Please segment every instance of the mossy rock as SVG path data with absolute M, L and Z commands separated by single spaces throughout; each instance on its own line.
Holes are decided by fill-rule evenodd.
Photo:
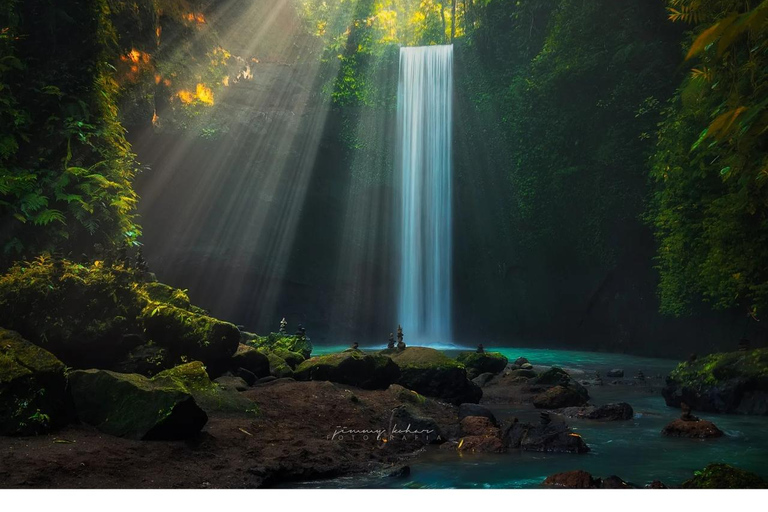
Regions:
M 226 364 L 237 350 L 240 337 L 239 331 L 235 325 L 216 319 L 212 317 L 189 311 L 170 305 L 153 305 L 146 307 L 142 314 L 142 318 L 147 337 L 158 345 L 167 349 L 172 356 L 185 356 L 189 359 L 199 360 L 212 365 L 219 365 Z
M 398 380 L 400 374 L 398 366 L 388 357 L 376 354 L 366 354 L 358 350 L 351 350 L 338 353 L 314 357 L 303 362 L 295 369 L 294 377 L 298 380 L 323 380 L 347 384 L 366 389 L 385 389 Z
M 274 352 L 266 348 L 259 348 L 258 351 L 266 356 L 269 362 L 269 374 L 277 378 L 293 377 L 294 373 L 293 370 L 288 363 Z
M 102 264 L 82 265 L 41 256 L 33 262 L 15 265 L 0 280 L 0 325 L 18 332 L 26 339 L 49 351 L 66 364 L 75 367 L 108 367 L 120 360 L 133 347 L 124 345 L 123 338 L 127 334 L 141 335 L 142 327 L 138 319 L 146 300 L 138 293 L 135 273 L 121 268 L 105 268 Z
M 154 380 L 137 374 L 124 374 L 103 370 L 75 370 L 69 374 L 69 383 L 76 413 L 80 420 L 107 434 L 135 439 L 185 439 L 198 433 L 207 421 L 208 417 L 189 392 L 182 385 L 170 378 Z
M 682 401 L 695 410 L 710 412 L 754 414 L 763 415 L 768 414 L 768 347 L 746 351 L 711 354 L 693 361 L 679 364 L 667 377 L 662 393 L 668 406 L 679 407 Z
M 26 339 L 49 351 L 67 365 L 76 368 L 129 368 L 131 352 L 144 345 L 153 343 L 167 352 L 168 360 L 162 364 L 166 367 L 184 357 L 188 360 L 201 360 L 212 366 L 220 361 L 227 361 L 237 348 L 239 332 L 235 326 L 208 316 L 205 311 L 191 304 L 186 292 L 160 283 L 147 283 L 143 273 L 119 264 L 107 265 L 102 261 L 84 264 L 43 256 L 31 262 L 17 264 L 0 278 L 0 325 L 18 332 Z
M 166 382 L 179 387 L 193 396 L 198 405 L 208 414 L 216 412 L 231 413 L 254 414 L 259 412 L 256 404 L 233 389 L 226 389 L 211 380 L 202 362 L 195 361 L 186 364 L 180 365 L 157 374 L 152 380 L 157 383 L 162 384 Z
M 463 352 L 457 356 L 456 360 L 465 366 L 469 378 L 472 379 L 483 373 L 491 373 L 496 374 L 504 370 L 508 363 L 507 357 L 497 352 L 485 352 L 481 353 L 473 352 Z
M 64 424 L 68 420 L 67 409 L 65 367 L 53 354 L 27 341 L 16 332 L 0 329 L 0 435 L 32 435 L 46 432 L 52 427 Z
M 547 409 L 558 409 L 568 407 L 575 407 L 587 404 L 587 399 L 577 391 L 569 387 L 565 387 L 561 385 L 557 385 L 548 389 L 537 395 L 533 399 L 533 404 L 536 408 Z
M 559 386 L 567 389 L 579 395 L 582 399 L 582 403 L 586 403 L 590 397 L 587 389 L 575 380 L 565 371 L 557 367 L 551 367 L 550 369 L 540 374 L 532 380 L 534 385 L 550 387 L 555 387 Z M 563 398 L 559 400 L 551 396 L 552 400 L 542 396 L 542 404 L 545 400 L 559 403 L 563 401 L 568 401 L 573 403 L 573 405 L 580 405 L 575 398 L 566 400 L 567 394 L 560 393 Z M 551 407 L 541 406 L 547 408 Z
M 267 336 L 249 335 L 247 338 L 246 344 L 259 348 L 265 348 L 271 350 L 283 349 L 301 354 L 305 359 L 310 357 L 313 347 L 309 338 L 305 336 L 276 333 L 271 333 Z
M 768 481 L 753 473 L 730 466 L 726 464 L 710 464 L 700 471 L 695 472 L 694 477 L 684 482 L 681 486 L 686 489 L 763 489 L 768 488 Z
M 400 377 L 397 383 L 407 388 L 427 396 L 442 399 L 456 405 L 463 403 L 478 403 L 482 396 L 482 389 L 468 379 L 466 370 L 462 364 L 437 350 L 425 347 L 408 347 L 400 351 L 390 352 L 390 356 L 400 369 Z
M 294 369 L 307 359 L 300 353 L 281 348 L 276 348 L 271 351 L 282 359 L 293 369 Z
M 240 343 L 236 352 L 232 357 L 231 369 L 243 368 L 254 374 L 257 378 L 261 378 L 270 375 L 270 362 L 268 356 L 253 347 Z
M 146 343 L 135 348 L 129 352 L 125 358 L 110 369 L 120 373 L 135 373 L 151 377 L 164 370 L 173 367 L 173 360 L 166 349 L 153 343 Z

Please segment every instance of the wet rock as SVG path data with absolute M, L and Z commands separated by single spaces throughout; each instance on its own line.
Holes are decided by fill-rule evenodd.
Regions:
M 632 419 L 634 415 L 634 411 L 628 403 L 621 402 L 608 404 L 598 407 L 593 406 L 585 407 L 569 407 L 556 411 L 560 415 L 571 418 L 586 419 L 601 421 L 619 421 Z
M 649 489 L 668 489 L 668 487 L 662 482 L 658 480 L 653 480 L 653 481 L 646 485 L 645 487 Z
M 269 376 L 260 378 L 256 382 L 257 386 L 259 384 L 264 384 L 277 380 L 277 377 L 273 376 Z
M 591 474 L 582 470 L 575 470 L 573 471 L 563 472 L 548 476 L 543 483 L 544 486 L 574 489 L 595 489 L 600 487 L 600 480 L 593 478 Z
M 623 378 L 624 376 L 624 370 L 622 369 L 613 369 L 611 370 L 610 370 L 606 373 L 607 377 L 612 378 Z
M 240 343 L 235 353 L 232 357 L 231 368 L 242 368 L 252 373 L 258 378 L 264 377 L 270 375 L 270 362 L 268 356 L 254 348 L 250 346 Z
M 483 373 L 489 373 L 496 374 L 502 371 L 507 366 L 508 360 L 505 356 L 497 352 L 462 352 L 457 357 L 457 361 L 463 364 L 466 369 L 468 378 L 472 379 Z
M 700 439 L 721 437 L 725 434 L 711 422 L 706 420 L 702 420 L 686 421 L 682 419 L 676 419 L 665 426 L 662 430 L 662 435 L 669 437 L 677 437 L 698 438 Z
M 461 438 L 456 448 L 460 452 L 489 453 L 503 453 L 506 451 L 502 440 L 496 436 L 467 436 L 462 438 Z
M 487 385 L 495 376 L 495 374 L 486 372 L 488 373 L 483 373 L 470 380 L 474 383 L 480 387 Z
M 466 370 L 462 364 L 450 358 L 438 350 L 424 347 L 408 347 L 391 355 L 391 359 L 400 367 L 400 376 L 398 384 L 427 396 L 445 400 L 455 405 L 463 403 L 478 403 L 482 396 L 482 389 L 467 378 Z
M 395 478 L 405 478 L 409 476 L 411 471 L 409 466 L 405 465 L 395 469 L 388 473 L 386 477 Z
M 207 415 L 197 404 L 191 394 L 178 385 L 166 381 L 160 382 L 135 374 L 121 374 L 104 370 L 79 370 L 70 373 L 69 380 L 74 406 L 80 420 L 95 427 L 106 434 L 137 439 L 182 439 L 190 437 L 199 432 L 208 420 Z
M 388 391 L 394 394 L 400 401 L 409 403 L 417 405 L 423 405 L 427 399 L 423 396 L 416 392 L 412 390 L 407 389 L 397 384 L 393 384 L 389 386 Z
M 467 417 L 472 416 L 479 416 L 488 418 L 493 425 L 498 425 L 495 415 L 487 408 L 481 405 L 470 403 L 460 404 L 458 415 L 460 421 Z
M 540 393 L 533 398 L 533 404 L 536 408 L 547 409 L 558 409 L 567 407 L 571 407 L 583 405 L 587 402 L 583 395 L 571 388 L 557 385 Z
M 29 342 L 16 332 L 0 329 L 0 435 L 32 435 L 46 432 L 51 428 L 68 422 L 66 390 L 65 365 L 51 353 Z
M 397 365 L 389 357 L 382 355 L 365 354 L 359 351 L 348 351 L 340 353 L 318 356 L 303 362 L 296 369 L 294 376 L 297 380 L 324 380 L 352 385 L 366 389 L 385 389 L 397 381 L 400 376 L 400 371 Z
M 702 470 L 695 473 L 694 477 L 684 482 L 681 486 L 686 489 L 763 489 L 768 488 L 768 481 L 753 473 L 725 464 L 710 464 Z
M 534 425 L 519 422 L 515 419 L 513 423 L 504 431 L 503 438 L 505 446 L 511 449 L 518 448 L 526 451 L 572 453 L 585 453 L 591 451 L 580 435 L 573 433 L 564 422 L 555 421 L 545 424 Z
M 573 489 L 632 489 L 634 487 L 615 475 L 603 479 L 594 477 L 588 472 L 581 470 L 569 471 L 548 476 L 543 483 L 544 486 L 551 487 Z
M 129 352 L 125 358 L 115 365 L 110 368 L 120 373 L 136 373 L 151 377 L 159 372 L 174 366 L 166 349 L 154 343 L 147 343 L 134 348 Z
M 491 436 L 500 437 L 500 430 L 489 418 L 482 416 L 467 416 L 460 421 L 461 436 Z
M 519 368 L 520 367 L 524 364 L 530 364 L 529 360 L 528 360 L 524 357 L 518 357 L 512 364 L 517 367 Z
M 687 403 L 694 409 L 699 411 L 764 415 L 768 413 L 768 380 L 764 377 L 768 372 L 768 348 L 715 354 L 681 363 L 667 377 L 662 393 L 668 406 L 680 407 L 681 402 Z
M 533 365 L 529 363 L 524 363 L 520 365 L 520 369 L 523 370 L 533 370 Z

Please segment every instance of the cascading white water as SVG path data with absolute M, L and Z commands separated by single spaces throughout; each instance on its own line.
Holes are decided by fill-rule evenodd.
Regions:
M 450 343 L 452 337 L 451 326 L 452 211 L 451 204 L 451 185 L 453 54 L 453 45 L 420 47 L 404 47 L 400 49 L 398 100 L 397 109 L 402 199 L 400 282 L 398 312 L 408 342 L 424 344 Z

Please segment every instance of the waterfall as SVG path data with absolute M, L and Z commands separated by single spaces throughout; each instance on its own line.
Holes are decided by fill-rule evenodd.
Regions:
M 451 189 L 453 45 L 420 47 L 402 47 L 400 51 L 397 116 L 401 195 L 400 276 L 398 315 L 406 336 L 406 342 L 425 344 L 449 343 L 452 337 L 451 328 L 452 222 Z

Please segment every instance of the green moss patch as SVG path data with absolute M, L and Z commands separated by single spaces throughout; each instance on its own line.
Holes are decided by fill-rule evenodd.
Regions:
M 753 473 L 730 466 L 726 464 L 710 464 L 702 470 L 695 472 L 694 477 L 683 483 L 682 487 L 688 489 L 761 489 L 768 488 L 768 482 L 757 475 Z

